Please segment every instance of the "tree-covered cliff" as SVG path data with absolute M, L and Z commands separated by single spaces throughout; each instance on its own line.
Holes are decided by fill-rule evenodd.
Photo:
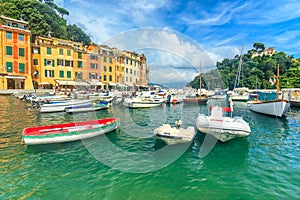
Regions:
M 54 2 L 54 0 L 0 0 L 0 14 L 8 17 L 28 22 L 33 38 L 36 36 L 46 36 L 50 33 L 52 37 L 55 37 L 64 39 L 73 40 L 77 42 L 81 42 L 85 44 L 90 44 L 91 40 L 89 36 L 83 32 L 80 28 L 73 24 L 74 25 L 67 24 L 67 22 L 64 18 L 65 15 L 69 15 L 69 12 L 63 8 L 57 6 Z

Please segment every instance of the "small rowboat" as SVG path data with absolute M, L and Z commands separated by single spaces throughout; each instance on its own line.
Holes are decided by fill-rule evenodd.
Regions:
M 107 118 L 105 119 L 93 120 L 89 121 L 79 122 L 75 122 L 63 124 L 57 124 L 44 126 L 32 127 L 25 128 L 22 133 L 23 140 L 25 144 L 30 145 L 46 144 L 68 142 L 91 138 L 100 135 L 108 133 L 118 128 L 118 118 Z

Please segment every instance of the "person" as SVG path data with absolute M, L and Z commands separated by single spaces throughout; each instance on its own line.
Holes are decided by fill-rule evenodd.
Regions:
M 176 120 L 175 124 L 177 129 L 179 129 L 182 123 L 181 120 Z

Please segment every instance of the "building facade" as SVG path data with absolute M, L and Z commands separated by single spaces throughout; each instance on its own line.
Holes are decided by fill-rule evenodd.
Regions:
M 1 39 L 0 43 L 1 47 L 0 53 L 1 57 L 0 59 L 1 67 L 1 74 L 0 89 L 33 89 L 32 81 L 31 74 L 32 76 L 31 65 L 31 58 L 30 45 L 31 35 L 30 31 L 28 27 L 28 23 L 23 21 L 1 16 L 2 23 L 0 23 L 0 34 Z

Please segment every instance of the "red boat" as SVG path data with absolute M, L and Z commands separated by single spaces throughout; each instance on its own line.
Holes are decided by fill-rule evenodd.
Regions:
M 68 142 L 85 139 L 108 133 L 118 128 L 119 122 L 118 118 L 108 118 L 104 119 L 95 120 L 80 122 L 76 122 L 61 124 L 57 124 L 44 126 L 32 127 L 25 128 L 22 133 L 24 143 L 28 145 L 47 144 L 55 143 Z

